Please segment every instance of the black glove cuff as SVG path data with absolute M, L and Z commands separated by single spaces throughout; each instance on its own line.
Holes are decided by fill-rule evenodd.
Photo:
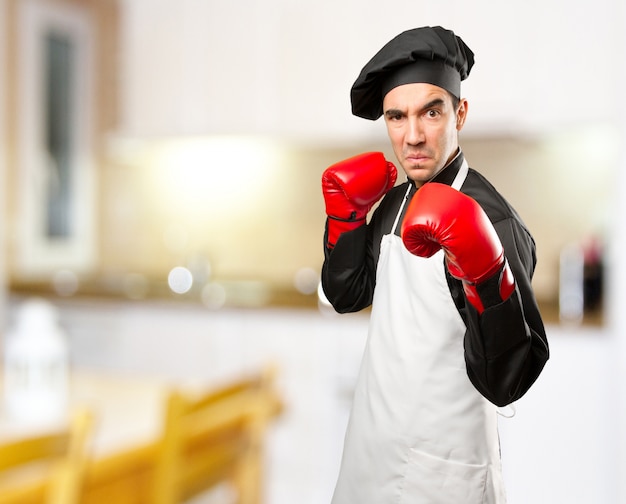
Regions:
M 475 286 L 476 291 L 484 307 L 486 308 L 497 305 L 503 301 L 501 297 L 501 290 L 500 288 L 506 262 L 503 263 L 496 273 L 486 280 Z

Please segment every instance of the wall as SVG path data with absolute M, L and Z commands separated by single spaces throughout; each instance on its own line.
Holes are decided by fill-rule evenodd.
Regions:
M 617 119 L 615 107 L 599 105 L 593 95 L 608 98 L 608 103 L 620 96 L 615 73 L 623 50 L 615 41 L 621 32 L 620 3 L 614 0 L 599 0 L 592 3 L 560 0 L 495 3 L 485 0 L 468 3 L 457 0 L 434 2 L 408 0 L 335 2 L 328 0 L 295 3 L 287 0 L 244 0 L 235 4 L 189 0 L 125 0 L 122 33 L 122 116 L 119 130 L 129 135 L 216 134 L 266 134 L 326 142 L 377 137 L 377 130 L 371 123 L 350 116 L 348 90 L 363 65 L 387 41 L 402 30 L 428 24 L 449 26 L 461 35 L 476 54 L 476 64 L 464 88 L 473 105 L 473 131 L 502 134 L 534 133 Z

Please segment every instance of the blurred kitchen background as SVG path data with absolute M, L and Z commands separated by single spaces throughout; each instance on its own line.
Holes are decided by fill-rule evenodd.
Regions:
M 469 101 L 469 116 L 460 141 L 470 165 L 485 174 L 518 211 L 537 239 L 538 262 L 534 284 L 546 323 L 553 356 L 535 387 L 517 404 L 514 418 L 501 420 L 502 456 L 510 504 L 626 502 L 626 400 L 624 393 L 626 346 L 626 268 L 621 257 L 626 247 L 626 215 L 624 64 L 626 57 L 626 8 L 619 0 L 502 2 L 446 0 L 428 2 L 421 0 L 291 2 L 286 0 L 1 0 L 0 9 L 0 336 L 5 352 L 19 323 L 20 306 L 32 298 L 44 299 L 52 307 L 67 350 L 70 374 L 174 383 L 220 383 L 273 362 L 283 407 L 267 431 L 263 492 L 266 504 L 322 504 L 330 501 L 340 457 L 351 392 L 367 330 L 367 313 L 338 316 L 317 296 L 325 215 L 320 186 L 321 173 L 331 163 L 363 151 L 380 150 L 393 160 L 382 122 L 363 121 L 350 115 L 349 90 L 361 67 L 385 42 L 403 30 L 429 24 L 454 29 L 476 53 L 476 64 L 462 91 Z M 212 496 L 212 502 L 229 502 L 229 495 Z

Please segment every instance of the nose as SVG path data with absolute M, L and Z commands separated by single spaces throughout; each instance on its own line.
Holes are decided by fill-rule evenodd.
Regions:
M 410 117 L 407 123 L 407 130 L 405 140 L 410 145 L 418 145 L 424 142 L 424 134 L 420 120 L 416 117 Z

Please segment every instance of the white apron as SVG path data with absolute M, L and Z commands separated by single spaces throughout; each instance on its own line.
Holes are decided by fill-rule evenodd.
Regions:
M 506 502 L 502 481 L 497 428 L 497 408 L 480 394 L 469 381 L 464 360 L 463 341 L 465 326 L 453 302 L 445 276 L 443 251 L 427 259 L 412 255 L 394 233 L 406 202 L 405 198 L 390 234 L 382 238 L 368 339 L 356 387 L 339 476 L 331 504 L 501 504 Z M 465 162 L 451 187 L 459 190 L 467 174 Z

